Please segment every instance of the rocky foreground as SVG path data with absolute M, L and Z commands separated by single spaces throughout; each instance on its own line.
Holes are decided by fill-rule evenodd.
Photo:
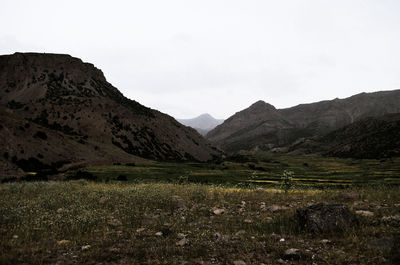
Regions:
M 67 182 L 17 183 L 0 185 L 1 196 L 0 201 L 0 260 L 2 264 L 75 264 L 90 263 L 113 264 L 344 264 L 399 264 L 400 191 L 398 187 L 365 188 L 347 191 L 293 190 L 286 194 L 277 190 L 257 189 L 244 189 L 198 185 L 152 184 L 105 184 L 82 181 Z

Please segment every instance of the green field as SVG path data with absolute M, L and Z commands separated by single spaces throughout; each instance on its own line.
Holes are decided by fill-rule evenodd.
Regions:
M 93 166 L 82 169 L 95 175 L 102 181 L 114 181 L 119 176 L 125 176 L 128 182 L 141 183 L 157 182 L 174 183 L 188 182 L 192 183 L 213 184 L 234 185 L 247 187 L 252 186 L 278 186 L 284 170 L 294 171 L 294 183 L 298 188 L 313 187 L 311 188 L 341 187 L 367 185 L 400 185 L 400 158 L 381 160 L 366 160 L 344 159 L 315 156 L 276 156 L 261 153 L 244 156 L 248 162 L 226 161 L 219 163 L 184 163 L 158 162 L 138 163 L 134 166 L 115 165 L 107 166 Z

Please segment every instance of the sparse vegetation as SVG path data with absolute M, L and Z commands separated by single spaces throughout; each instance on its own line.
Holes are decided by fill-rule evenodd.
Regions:
M 399 187 L 362 188 L 353 191 L 360 194 L 360 199 L 351 201 L 341 201 L 353 211 L 366 208 L 374 213 L 373 217 L 359 217 L 360 226 L 341 233 L 325 235 L 321 234 L 312 236 L 299 231 L 293 218 L 295 209 L 316 201 L 337 202 L 341 191 L 293 190 L 286 195 L 278 190 L 234 188 L 193 184 L 102 184 L 81 180 L 68 182 L 5 183 L 0 185 L 0 221 L 1 225 L 0 260 L 2 264 L 28 263 L 33 264 L 67 263 L 96 263 L 100 262 L 130 264 L 179 264 L 183 262 L 194 264 L 203 262 L 221 264 L 231 264 L 238 259 L 250 264 L 275 264 L 281 259 L 290 263 L 290 257 L 285 254 L 286 249 L 294 248 L 299 250 L 298 264 L 396 264 L 399 257 L 395 249 L 398 238 L 398 223 L 384 221 L 389 216 L 396 216 L 400 209 Z M 391 242 L 386 245 L 380 241 Z

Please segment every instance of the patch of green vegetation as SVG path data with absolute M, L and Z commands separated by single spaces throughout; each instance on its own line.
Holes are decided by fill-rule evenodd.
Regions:
M 146 183 L 153 182 L 175 183 L 185 177 L 189 183 L 217 184 L 245 186 L 271 186 L 278 187 L 281 182 L 281 176 L 285 170 L 294 172 L 295 177 L 291 179 L 293 184 L 298 188 L 314 186 L 322 188 L 327 187 L 331 188 L 351 185 L 355 186 L 376 185 L 400 185 L 400 158 L 389 159 L 384 161 L 374 160 L 364 160 L 344 159 L 315 156 L 286 156 L 270 155 L 263 153 L 258 153 L 250 157 L 242 158 L 235 157 L 232 161 L 225 161 L 221 163 L 184 163 L 160 162 L 136 163 L 135 167 L 121 165 L 99 166 L 92 166 L 85 169 L 87 171 L 99 177 L 99 181 L 114 180 L 120 175 L 126 176 L 128 182 L 142 182 Z

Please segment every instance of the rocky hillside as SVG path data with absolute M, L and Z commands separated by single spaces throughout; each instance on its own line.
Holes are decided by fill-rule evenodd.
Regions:
M 224 119 L 216 119 L 209 114 L 207 113 L 206 113 L 192 119 L 178 119 L 178 121 L 182 124 L 186 126 L 189 126 L 197 130 L 200 134 L 205 135 L 211 130 L 215 128 L 217 126 L 223 123 Z
M 53 168 L 72 163 L 104 161 L 108 163 L 115 161 L 134 161 L 142 159 L 169 160 L 196 160 L 205 161 L 219 155 L 219 151 L 213 147 L 193 129 L 183 126 L 170 116 L 151 109 L 125 97 L 105 79 L 102 71 L 90 64 L 68 55 L 25 53 L 18 53 L 11 55 L 0 56 L 0 143 L 2 147 L 0 175 L 9 175 L 7 172 L 34 171 L 41 168 Z
M 297 142 L 321 136 L 347 125 L 364 118 L 381 116 L 390 113 L 400 113 L 400 90 L 380 92 L 359 94 L 345 99 L 338 99 L 308 104 L 302 104 L 291 108 L 283 109 L 277 109 L 271 105 L 261 101 L 257 102 L 248 108 L 235 114 L 206 135 L 208 139 L 226 151 L 253 150 L 284 151 Z
M 396 114 L 388 114 L 380 117 L 372 118 L 366 118 L 334 131 L 322 137 L 316 141 L 309 143 L 304 143 L 294 147 L 294 150 L 304 149 L 305 151 L 320 152 L 327 155 L 341 157 L 366 158 L 380 158 L 400 156 L 400 113 Z

